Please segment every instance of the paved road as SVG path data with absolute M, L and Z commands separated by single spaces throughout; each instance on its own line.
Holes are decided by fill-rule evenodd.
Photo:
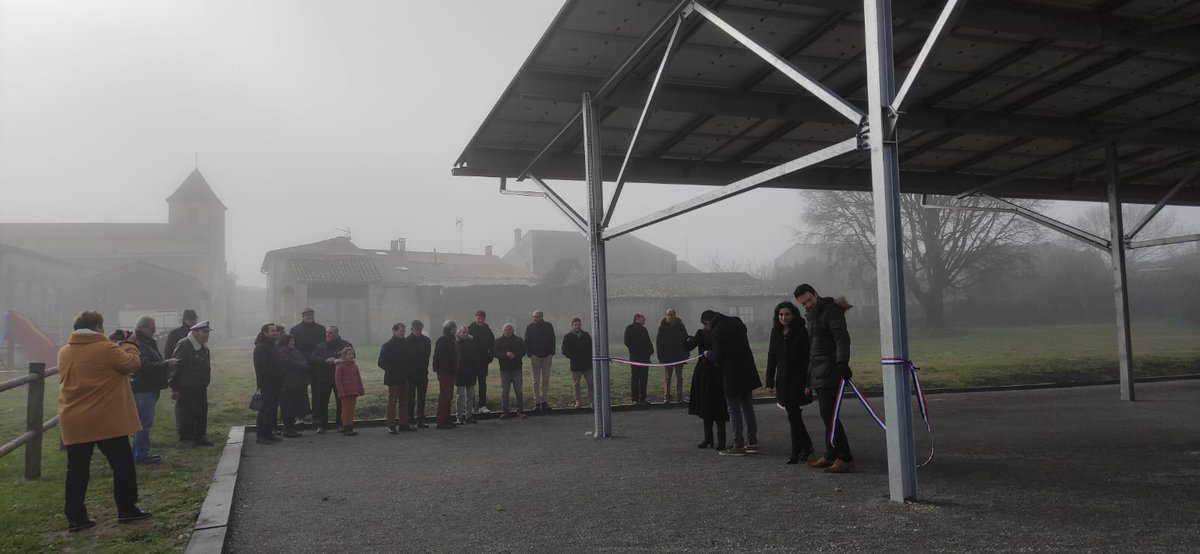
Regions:
M 592 417 L 575 415 L 486 422 L 449 431 L 426 430 L 391 437 L 381 428 L 362 429 L 360 436 L 312 435 L 276 446 L 246 444 L 229 544 L 233 552 L 368 552 L 399 551 L 514 552 L 737 550 L 874 551 L 1193 551 L 1200 542 L 1200 380 L 1139 385 L 1140 402 L 1120 403 L 1116 386 L 1029 391 L 938 395 L 930 397 L 938 448 L 936 461 L 920 472 L 920 502 L 888 502 L 883 436 L 854 404 L 847 408 L 846 424 L 858 462 L 857 474 L 827 475 L 804 466 L 786 466 L 786 419 L 774 406 L 759 405 L 761 455 L 731 459 L 695 447 L 701 435 L 699 421 L 679 410 L 615 413 L 616 439 L 596 441 L 586 436 Z M 810 432 L 819 433 L 814 409 L 806 411 Z M 927 444 L 919 431 L 919 451 Z

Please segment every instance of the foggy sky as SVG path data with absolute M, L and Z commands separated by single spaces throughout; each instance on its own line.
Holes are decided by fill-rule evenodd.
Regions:
M 457 218 L 463 218 L 462 251 L 479 254 L 489 242 L 501 256 L 512 246 L 512 228 L 572 229 L 559 214 L 541 199 L 500 196 L 496 179 L 449 177 L 451 166 L 561 5 L 559 0 L 451 1 L 74 1 L 0 1 L 0 222 L 166 222 L 166 199 L 196 164 L 227 207 L 228 263 L 243 284 L 264 284 L 259 268 L 265 251 L 335 237 L 347 226 L 359 247 L 386 248 L 390 239 L 406 236 L 410 250 L 459 251 Z M 636 233 L 702 268 L 710 257 L 766 263 L 790 246 L 802 204 L 798 193 L 764 188 Z M 633 184 L 625 189 L 614 225 L 710 189 Z M 559 183 L 561 193 L 583 213 L 585 206 L 581 183 Z M 733 220 L 738 233 L 710 223 Z

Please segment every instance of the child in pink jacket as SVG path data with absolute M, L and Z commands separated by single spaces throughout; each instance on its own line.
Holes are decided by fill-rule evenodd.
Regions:
M 335 367 L 335 384 L 338 397 L 341 401 L 342 409 L 341 415 L 342 433 L 346 436 L 354 436 L 358 433 L 353 430 L 354 413 L 357 397 L 364 395 L 364 387 L 358 367 L 355 361 L 355 350 L 351 347 L 347 347 L 340 352 Z

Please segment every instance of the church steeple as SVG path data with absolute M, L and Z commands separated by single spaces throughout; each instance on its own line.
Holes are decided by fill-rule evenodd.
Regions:
M 178 203 L 191 204 L 216 204 L 222 211 L 227 210 L 226 206 L 220 201 L 198 169 L 194 169 L 177 189 L 166 200 L 170 206 Z

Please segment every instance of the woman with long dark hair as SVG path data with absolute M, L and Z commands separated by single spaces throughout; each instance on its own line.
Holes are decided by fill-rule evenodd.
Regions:
M 812 402 L 811 391 L 807 395 L 809 358 L 809 339 L 804 321 L 800 318 L 799 309 L 791 302 L 784 301 L 777 305 L 774 311 L 774 323 L 770 339 L 766 375 L 766 386 L 776 395 L 778 405 L 786 410 L 790 428 L 791 442 L 791 452 L 786 464 L 796 464 L 802 460 L 807 460 L 813 452 L 813 442 L 807 431 L 801 416 L 803 406 Z

